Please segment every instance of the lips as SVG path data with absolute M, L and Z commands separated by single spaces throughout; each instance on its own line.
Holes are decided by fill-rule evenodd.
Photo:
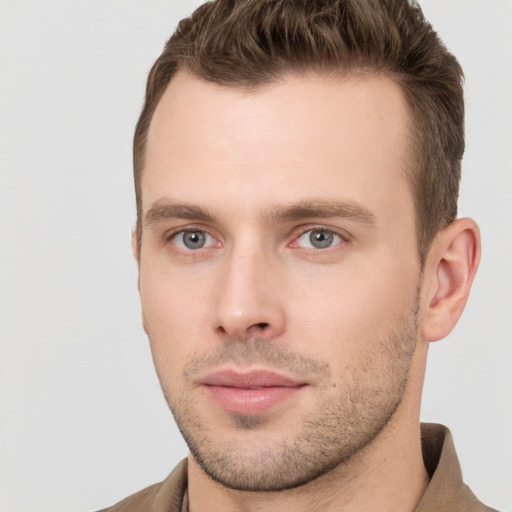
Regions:
M 273 372 L 262 370 L 256 370 L 241 374 L 231 370 L 224 370 L 209 375 L 201 382 L 207 394 L 213 401 L 227 412 L 244 415 L 252 415 L 261 414 L 290 399 L 298 393 L 306 384 Z

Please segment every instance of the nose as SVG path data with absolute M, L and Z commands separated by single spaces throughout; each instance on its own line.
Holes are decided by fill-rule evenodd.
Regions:
M 262 337 L 271 340 L 282 334 L 285 328 L 285 311 L 282 299 L 282 273 L 278 263 L 262 251 L 254 251 L 242 253 L 242 251 L 234 251 L 225 262 L 225 268 L 218 286 L 218 293 L 215 305 L 215 328 L 218 335 L 228 341 L 248 341 L 255 338 Z

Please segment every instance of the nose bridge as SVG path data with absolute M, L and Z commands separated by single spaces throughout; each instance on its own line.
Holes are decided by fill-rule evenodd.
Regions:
M 255 337 L 273 338 L 279 335 L 284 328 L 284 311 L 281 306 L 277 282 L 279 278 L 278 262 L 262 244 L 248 238 L 233 245 L 224 263 L 225 267 L 218 288 L 215 317 L 216 330 L 232 340 L 245 340 Z

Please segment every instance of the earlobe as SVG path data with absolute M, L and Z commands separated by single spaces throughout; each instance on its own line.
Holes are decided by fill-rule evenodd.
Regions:
M 424 290 L 426 291 L 424 314 L 422 325 L 422 336 L 427 341 L 435 341 L 443 338 L 449 334 L 455 326 L 466 304 L 474 277 L 476 273 L 480 259 L 480 235 L 478 225 L 471 219 L 463 218 L 456 220 L 439 233 L 429 254 L 425 268 Z

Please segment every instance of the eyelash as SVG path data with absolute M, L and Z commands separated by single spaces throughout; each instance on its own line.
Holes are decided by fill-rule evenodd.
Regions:
M 300 230 L 293 238 L 292 242 L 286 245 L 293 247 L 298 247 L 307 252 L 327 252 L 328 250 L 348 242 L 351 238 L 347 233 L 340 230 L 335 230 L 329 227 L 315 225 L 317 226 L 309 226 L 301 228 L 296 228 L 294 231 Z M 306 234 L 313 231 L 323 232 L 329 235 L 333 235 L 339 237 L 340 241 L 326 248 L 311 248 L 298 246 L 298 240 Z M 185 250 L 176 246 L 172 241 L 181 234 L 195 232 L 203 233 L 217 241 L 217 247 L 222 244 L 218 241 L 219 237 L 213 234 L 203 226 L 190 225 L 166 233 L 163 238 L 165 243 L 170 243 L 175 246 L 176 251 L 182 252 Z M 190 249 L 185 252 L 193 253 L 198 251 L 203 248 L 200 248 L 196 250 Z M 203 249 L 208 249 L 211 247 L 206 247 Z
M 327 234 L 328 237 L 332 235 L 339 238 L 339 241 L 334 243 L 334 244 L 324 248 L 317 248 L 313 247 L 309 248 L 300 246 L 303 250 L 317 252 L 325 252 L 339 245 L 348 241 L 348 235 L 339 231 L 327 227 L 321 226 L 315 226 L 313 227 L 309 226 L 305 229 L 302 229 L 298 235 L 294 237 L 292 244 L 293 245 L 297 246 L 299 241 L 302 237 L 308 233 L 317 232 L 321 232 Z
M 173 240 L 181 234 L 196 232 L 200 233 L 204 233 L 218 242 L 218 236 L 214 235 L 207 229 L 203 226 L 197 226 L 192 225 L 184 227 L 166 233 L 163 238 L 165 243 L 170 243 L 172 244 Z M 178 250 L 183 251 L 183 249 L 176 248 Z M 189 252 L 196 252 L 190 249 Z

